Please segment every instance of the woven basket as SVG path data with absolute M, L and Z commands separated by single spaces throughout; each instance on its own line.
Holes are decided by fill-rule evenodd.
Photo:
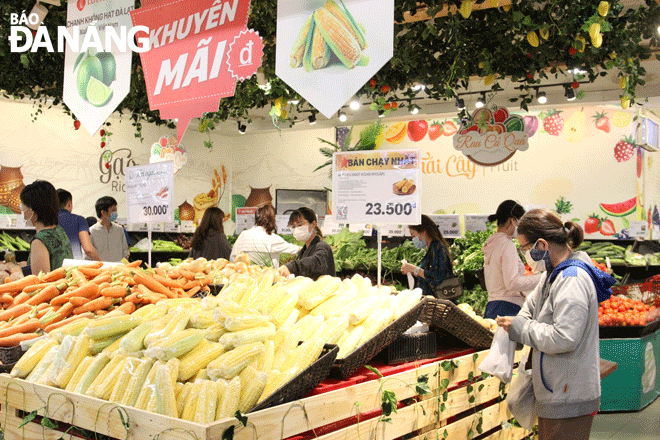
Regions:
M 411 362 L 419 360 L 432 358 L 437 355 L 437 334 L 434 332 L 422 332 L 424 333 L 404 334 L 401 335 L 383 350 L 379 356 L 383 358 L 384 362 L 388 365 Z
M 480 349 L 489 348 L 492 343 L 493 337 L 493 332 L 485 328 L 450 301 L 439 299 L 429 298 L 427 304 L 421 316 L 420 320 L 428 325 L 442 329 L 458 338 L 473 348 Z
M 325 344 L 322 352 L 318 359 L 301 373 L 282 386 L 269 397 L 256 406 L 249 412 L 253 412 L 300 399 L 304 397 L 308 394 L 321 382 L 326 378 L 336 358 L 339 348 L 335 345 Z
M 343 359 L 337 359 L 332 367 L 330 374 L 333 377 L 348 378 L 356 371 L 370 361 L 373 357 L 390 344 L 399 336 L 416 323 L 426 304 L 427 298 L 423 298 L 420 302 L 399 318 L 383 329 L 367 342 Z
M 0 347 L 0 362 L 4 365 L 8 365 L 16 363 L 22 356 L 24 352 L 23 352 L 20 344 L 12 347 Z

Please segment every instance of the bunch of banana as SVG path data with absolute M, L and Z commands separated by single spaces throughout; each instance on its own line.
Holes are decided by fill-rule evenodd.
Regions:
M 362 25 L 356 22 L 352 15 L 341 1 L 341 7 L 332 0 L 328 0 L 323 6 L 315 10 L 311 16 L 306 20 L 295 41 L 290 56 L 290 63 L 293 68 L 304 66 L 307 71 L 324 68 L 329 64 L 332 51 L 345 67 L 352 68 L 358 65 L 368 65 L 369 58 L 361 53 L 367 46 Z

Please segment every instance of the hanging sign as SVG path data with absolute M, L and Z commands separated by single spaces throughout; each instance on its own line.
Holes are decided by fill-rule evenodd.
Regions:
M 444 238 L 460 238 L 461 236 L 460 216 L 457 214 L 443 214 L 441 215 L 436 214 L 428 216 L 438 225 L 440 231 Z
M 368 81 L 393 57 L 394 0 L 288 0 L 278 2 L 276 61 L 276 74 L 324 115 L 330 118 Z M 332 93 L 326 91 L 331 83 Z
M 174 191 L 173 180 L 173 162 L 161 162 L 153 164 L 129 167 L 126 170 L 126 179 L 125 184 L 128 209 L 128 224 L 169 222 L 173 221 L 173 213 L 172 196 Z
M 396 224 L 408 225 L 421 223 L 421 150 L 388 150 L 335 153 L 333 157 L 333 205 L 334 220 L 339 223 Z
M 633 238 L 638 239 L 646 239 L 648 234 L 647 221 L 630 221 L 629 235 Z
M 470 117 L 466 118 L 453 138 L 454 149 L 460 151 L 474 163 L 483 166 L 491 166 L 503 163 L 511 158 L 518 150 L 525 151 L 529 147 L 527 134 L 523 118 L 517 115 L 510 115 L 505 107 L 479 108 Z
M 475 232 L 486 231 L 488 227 L 488 219 L 489 215 L 483 214 L 465 214 L 464 218 L 465 222 L 465 230 L 468 231 Z
M 149 101 L 150 109 L 159 110 L 161 119 L 177 119 L 177 138 L 180 142 L 191 119 L 204 113 L 217 111 L 220 99 L 234 95 L 236 83 L 252 76 L 260 66 L 263 53 L 263 44 L 257 32 L 247 29 L 247 23 L 250 0 L 221 1 L 217 0 L 173 0 L 166 2 L 150 0 L 142 2 L 142 7 L 131 13 L 133 24 L 147 26 L 150 30 L 149 36 L 150 50 L 140 54 Z
M 66 44 L 64 70 L 63 101 L 90 134 L 96 133 L 102 125 L 126 96 L 130 89 L 132 51 L 127 48 L 126 40 L 128 36 L 127 30 L 132 27 L 130 13 L 134 8 L 135 0 L 94 1 L 68 1 L 66 29 L 71 34 L 79 34 L 79 52 L 74 52 L 70 44 Z M 122 42 L 122 47 L 118 46 L 117 41 Z
M 276 215 L 276 219 L 277 233 L 281 235 L 290 235 L 293 233 L 292 228 L 288 225 L 289 221 L 290 215 Z
M 240 208 L 236 208 L 236 221 L 235 232 L 239 233 L 246 229 L 249 229 L 253 227 L 255 223 L 255 214 L 258 208 L 254 207 L 244 207 Z

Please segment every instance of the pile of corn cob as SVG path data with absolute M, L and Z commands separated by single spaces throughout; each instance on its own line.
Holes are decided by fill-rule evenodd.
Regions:
M 315 10 L 311 16 L 306 20 L 295 41 L 290 54 L 290 63 L 293 68 L 304 66 L 307 71 L 326 67 L 330 61 L 331 50 L 345 67 L 350 69 L 358 65 L 368 65 L 368 57 L 361 52 L 367 47 L 363 25 L 356 22 L 341 0 L 342 6 L 337 5 L 333 0 L 328 0 L 323 6 Z

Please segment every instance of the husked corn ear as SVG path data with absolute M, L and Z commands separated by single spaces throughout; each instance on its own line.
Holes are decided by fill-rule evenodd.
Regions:
M 202 390 L 197 403 L 195 414 L 193 421 L 198 423 L 207 424 L 211 423 L 215 420 L 215 416 L 217 411 L 218 395 L 218 388 L 213 381 L 205 380 L 201 380 L 202 386 Z
M 146 410 L 150 399 L 155 392 L 155 376 L 158 366 L 165 364 L 161 361 L 156 361 L 153 365 L 149 371 L 142 387 L 135 402 L 134 406 L 139 409 Z
M 76 336 L 74 344 L 67 357 L 64 365 L 57 375 L 54 381 L 55 385 L 60 388 L 65 389 L 68 383 L 71 379 L 77 367 L 88 354 L 91 340 L 85 336 Z
M 214 360 L 224 353 L 224 346 L 221 344 L 202 340 L 194 349 L 182 357 L 180 366 L 178 379 L 183 382 L 185 382 L 196 374 L 199 370 L 204 369 Z
M 333 316 L 340 316 L 344 314 L 341 311 L 343 305 L 349 303 L 355 299 L 357 292 L 357 287 L 352 283 L 349 280 L 348 283 L 342 281 L 342 286 L 337 293 L 329 298 L 310 311 L 310 315 L 316 316 L 321 314 L 327 318 Z
M 361 53 L 361 48 L 359 42 L 345 26 L 332 14 L 326 8 L 319 8 L 313 14 L 315 26 L 318 26 L 326 42 L 337 56 L 347 68 L 352 68 L 360 61 Z
M 213 318 L 213 311 L 207 310 L 202 312 L 193 314 L 190 319 L 189 326 L 193 328 L 201 329 L 205 329 L 210 327 L 216 324 Z
M 292 328 L 294 324 L 298 321 L 299 317 L 301 318 L 301 312 L 297 309 L 293 309 L 295 310 L 292 310 L 289 316 L 282 324 L 280 328 Z
M 131 316 L 139 318 L 145 321 L 149 321 L 157 319 L 167 314 L 167 308 L 160 305 L 152 304 L 148 304 L 132 313 Z
M 279 303 L 274 306 L 270 313 L 270 316 L 272 320 L 278 328 L 282 326 L 287 319 L 295 308 L 298 301 L 298 295 L 294 294 L 287 293 Z
M 265 349 L 264 354 L 259 357 L 257 364 L 257 370 L 263 372 L 267 372 L 271 370 L 273 363 L 275 351 L 275 344 L 273 340 L 268 340 L 264 342 Z
M 37 382 L 46 372 L 51 365 L 53 360 L 57 354 L 60 345 L 56 345 L 51 347 L 26 377 L 26 381 L 33 382 Z
M 158 321 L 163 320 L 159 324 L 155 324 L 154 327 L 145 338 L 144 343 L 147 348 L 159 340 L 180 331 L 184 330 L 188 324 L 189 321 L 192 314 L 188 309 L 178 309 L 173 312 L 165 316 Z M 161 328 L 160 324 L 164 322 L 166 324 Z
M 119 373 L 110 395 L 109 401 L 112 402 L 118 403 L 122 401 L 123 397 L 128 391 L 128 387 L 132 377 L 136 374 L 138 369 L 141 364 L 141 360 L 134 357 L 128 357 L 126 362 L 123 366 Z
M 267 316 L 259 315 L 243 315 L 241 316 L 230 316 L 225 319 L 223 324 L 226 329 L 233 332 L 238 331 L 249 329 L 256 327 L 260 327 L 267 326 L 271 323 Z
M 50 336 L 55 339 L 60 344 L 66 335 L 77 336 L 87 327 L 87 324 L 92 321 L 88 318 L 82 318 L 76 320 L 57 329 L 50 333 Z
M 206 339 L 213 342 L 218 342 L 220 338 L 223 335 L 228 332 L 226 328 L 220 324 L 215 324 L 207 329 L 207 333 L 205 339 Z
M 418 304 L 422 297 L 422 290 L 418 288 L 411 290 L 405 290 L 401 292 L 397 295 L 398 301 L 397 308 L 393 311 L 395 315 L 395 319 L 399 318 L 411 309 Z
M 262 393 L 266 385 L 267 379 L 267 374 L 256 370 L 255 368 L 248 366 L 243 370 L 239 376 L 241 381 L 241 390 L 238 409 L 242 413 L 246 413 L 254 407 Z
M 329 11 L 333 15 L 348 29 L 349 29 L 354 37 L 359 43 L 361 48 L 365 49 L 367 46 L 366 40 L 362 31 L 346 7 L 340 7 L 332 0 L 327 0 L 323 7 Z
M 352 330 L 346 339 L 339 344 L 339 350 L 337 358 L 342 359 L 347 355 L 353 352 L 358 346 L 365 332 L 364 326 L 358 325 Z
M 314 333 L 320 329 L 326 319 L 322 316 L 317 316 L 307 315 L 298 321 L 292 328 L 295 330 L 300 332 L 300 340 L 308 340 Z
M 113 353 L 119 349 L 120 340 L 126 335 L 115 335 L 108 338 L 96 340 L 92 338 L 89 350 L 90 355 L 96 355 L 101 352 Z
M 349 325 L 347 316 L 331 318 L 326 321 L 315 335 L 319 337 L 323 340 L 328 344 L 335 344 L 343 334 Z
M 282 330 L 285 330 L 284 334 L 281 337 L 281 342 L 277 345 L 272 368 L 281 370 L 281 366 L 284 361 L 290 353 L 294 351 L 298 346 L 300 340 L 300 332 L 296 330 L 283 328 Z
M 378 298 L 376 295 L 369 295 L 356 299 L 352 306 L 348 316 L 351 325 L 358 325 L 364 321 L 379 305 Z
M 88 389 L 99 376 L 108 364 L 110 361 L 110 356 L 105 353 L 101 353 L 94 357 L 93 360 L 80 379 L 77 384 L 73 387 L 72 392 L 80 394 L 87 394 Z
M 234 417 L 239 405 L 241 390 L 241 381 L 239 376 L 235 376 L 232 380 L 228 382 L 223 393 L 219 397 L 215 420 L 219 420 L 230 417 Z
M 162 364 L 157 366 L 155 377 L 156 393 L 155 391 L 157 407 L 156 409 L 159 414 L 177 418 L 178 416 L 175 394 L 174 385 L 172 381 L 172 373 L 169 366 L 167 364 L 163 365 Z
M 117 370 L 121 368 L 126 360 L 126 356 L 118 355 L 110 359 L 110 360 L 96 377 L 86 390 L 85 394 L 97 398 L 103 398 L 107 392 L 111 391 L 113 383 L 113 374 L 117 374 Z
M 27 351 L 18 361 L 14 366 L 11 372 L 11 376 L 14 377 L 24 378 L 28 376 L 51 348 L 58 345 L 54 339 L 50 338 L 45 338 L 38 341 L 30 347 Z
M 194 329 L 187 329 L 173 334 L 162 339 L 150 346 L 145 352 L 146 356 L 166 361 L 183 355 L 194 349 L 204 338 L 206 334 L 206 330 Z
M 193 382 L 188 382 L 184 384 L 183 388 L 177 396 L 177 411 L 180 418 L 182 418 L 183 411 L 185 407 L 186 402 L 189 397 L 193 387 Z
M 121 404 L 129 406 L 134 406 L 141 391 L 146 381 L 148 375 L 154 364 L 154 360 L 150 358 L 143 358 L 132 376 L 120 401 Z
M 200 380 L 200 379 L 204 380 L 208 380 L 209 379 L 208 375 L 207 370 L 206 368 L 199 370 L 193 378 L 193 381 Z
M 309 311 L 316 307 L 336 293 L 341 285 L 341 282 L 339 278 L 326 276 L 328 277 L 320 277 L 311 287 L 300 292 L 298 302 L 299 305 Z
M 261 396 L 258 401 L 258 404 L 272 395 L 276 391 L 291 380 L 293 377 L 297 376 L 300 372 L 299 368 L 294 367 L 285 371 L 271 370 L 268 374 L 267 382 Z
M 258 280 L 258 286 L 261 291 L 266 292 L 273 288 L 273 283 L 275 274 L 275 270 L 269 270 L 263 273 L 262 273 Z M 262 298 L 267 295 L 261 295 Z
M 278 286 L 269 291 L 267 295 L 263 295 L 260 303 L 256 307 L 257 310 L 262 313 L 269 314 L 273 307 L 284 298 L 285 292 L 285 286 Z
M 263 342 L 268 339 L 274 337 L 275 333 L 275 326 L 269 322 L 267 326 L 259 327 L 227 333 L 222 336 L 218 342 L 227 348 L 236 347 L 257 342 Z
M 228 319 L 243 319 L 248 316 L 261 317 L 260 313 L 255 310 L 247 308 L 241 307 L 234 307 L 229 306 L 225 307 L 220 307 L 216 308 L 213 312 L 213 319 L 224 326 L 225 321 Z
M 236 298 L 236 302 L 242 307 L 247 308 L 247 304 L 251 302 L 254 297 L 259 294 L 258 286 L 255 281 L 248 287 L 247 287 L 241 296 Z
M 125 333 L 138 326 L 142 321 L 141 319 L 131 315 L 126 315 L 122 316 L 118 316 L 106 319 L 99 319 L 91 321 L 84 330 L 83 333 L 91 338 L 96 340 L 108 338 L 116 335 Z
M 188 397 L 184 403 L 184 406 L 181 415 L 181 419 L 193 422 L 196 412 L 197 404 L 200 397 L 203 391 L 202 389 L 203 385 L 201 381 L 194 383 L 188 395 Z
M 171 379 L 173 387 L 176 384 L 178 377 L 180 366 L 181 363 L 179 359 L 175 358 L 174 358 L 172 359 L 171 359 L 166 363 L 171 373 Z
M 208 364 L 207 369 L 208 375 L 212 380 L 216 380 L 220 378 L 231 379 L 236 376 L 248 365 L 255 361 L 258 357 L 264 353 L 265 349 L 264 344 L 260 342 L 242 345 L 230 351 L 223 354 L 215 360 Z
M 148 333 L 154 328 L 154 321 L 148 321 L 142 323 L 133 329 L 127 334 L 124 336 L 119 344 L 119 349 L 124 353 L 134 353 L 143 349 L 144 347 L 144 340 Z
M 55 382 L 59 374 L 65 367 L 67 358 L 75 343 L 75 338 L 72 336 L 66 336 L 58 348 L 57 354 L 53 360 L 52 366 L 49 370 L 49 373 L 42 383 L 51 386 L 55 386 Z
M 359 345 L 362 345 L 392 322 L 394 315 L 392 311 L 388 309 L 377 309 L 364 321 L 363 325 L 365 329 L 365 332 L 360 341 Z
M 291 368 L 297 368 L 302 371 L 317 360 L 323 349 L 324 345 L 324 341 L 320 337 L 315 337 L 299 345 L 294 351 L 289 354 L 281 365 L 281 369 L 285 371 Z
M 82 378 L 89 367 L 90 367 L 94 360 L 94 357 L 90 356 L 86 356 L 79 364 L 76 369 L 71 379 L 66 386 L 65 390 L 69 391 L 73 391 Z
M 312 20 L 311 15 L 305 22 L 298 35 L 295 41 L 290 54 L 290 64 L 292 68 L 296 68 L 301 66 L 302 64 L 306 46 L 307 38 Z
M 53 368 L 53 364 L 51 362 L 51 364 L 47 366 L 46 370 L 44 372 L 39 378 L 34 381 L 38 384 L 52 386 L 52 382 L 49 379 L 51 372 Z
M 175 387 L 175 396 L 178 400 L 178 397 L 184 386 L 184 384 L 180 382 L 176 382 Z

